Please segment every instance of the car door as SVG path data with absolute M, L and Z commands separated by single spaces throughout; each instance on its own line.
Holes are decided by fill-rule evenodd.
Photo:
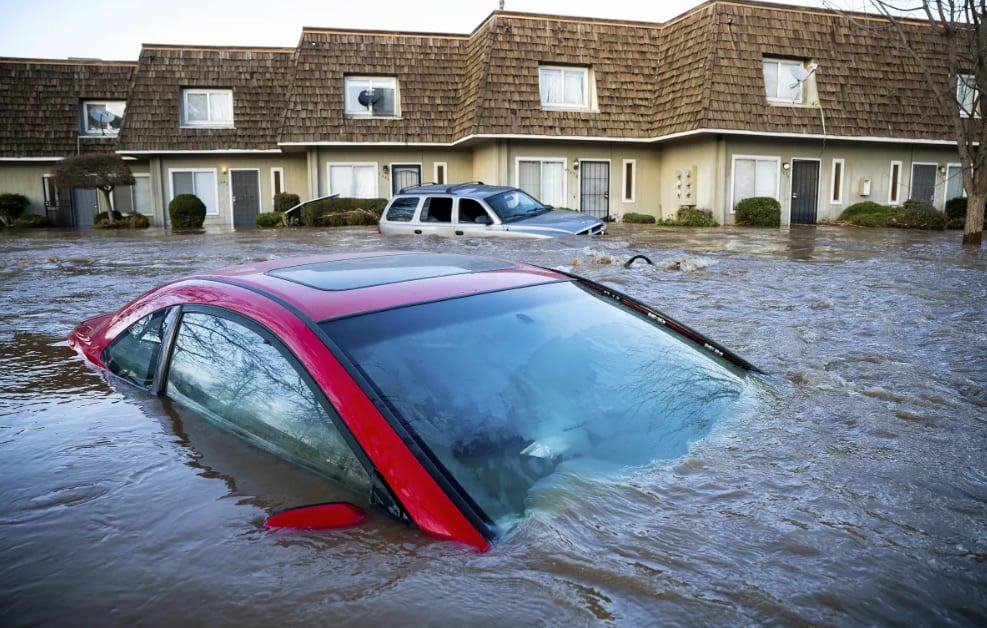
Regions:
M 453 221 L 453 198 L 449 196 L 427 196 L 422 203 L 414 233 L 421 235 L 429 235 L 452 236 L 454 230 Z
M 454 234 L 458 236 L 469 237 L 486 237 L 505 233 L 505 228 L 493 212 L 476 200 L 468 198 L 459 198 L 457 203 L 456 220 Z

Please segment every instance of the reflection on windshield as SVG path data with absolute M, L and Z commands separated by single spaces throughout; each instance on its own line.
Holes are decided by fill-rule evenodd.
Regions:
M 508 223 L 543 214 L 549 210 L 534 198 L 519 190 L 509 190 L 487 198 L 487 202 L 504 223 Z
M 326 331 L 342 346 L 402 418 L 493 521 L 503 524 L 523 514 L 528 490 L 543 477 L 559 469 L 610 469 L 681 456 L 692 442 L 708 434 L 715 422 L 726 414 L 747 387 L 744 371 L 697 350 L 665 329 L 568 281 L 403 308 L 324 324 Z

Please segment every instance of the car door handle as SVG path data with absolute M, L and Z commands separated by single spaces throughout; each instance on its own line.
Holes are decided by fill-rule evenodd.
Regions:
M 420 229 L 416 229 L 415 228 L 414 233 L 418 235 L 422 234 L 422 230 Z
M 455 234 L 460 236 L 464 235 L 464 232 L 456 229 Z

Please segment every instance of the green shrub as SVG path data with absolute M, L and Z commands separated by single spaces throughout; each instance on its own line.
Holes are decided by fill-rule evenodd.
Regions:
M 48 226 L 47 216 L 34 214 L 20 215 L 13 223 L 13 226 L 19 228 L 42 228 Z
M 279 210 L 274 212 L 267 212 L 259 213 L 256 218 L 256 226 L 259 228 L 272 228 L 281 226 L 283 223 L 284 215 Z
M 126 216 L 124 221 L 130 229 L 140 229 L 149 228 L 150 222 L 146 216 L 137 212 L 132 212 Z
M 863 201 L 849 206 L 840 214 L 839 221 L 846 222 L 856 225 L 866 227 L 880 227 L 887 226 L 888 222 L 896 216 L 899 210 L 897 208 L 881 204 L 871 201 Z
M 967 197 L 955 197 L 948 200 L 945 205 L 945 213 L 950 220 L 957 219 L 965 220 L 967 205 Z
M 297 194 L 289 193 L 279 193 L 274 196 L 274 212 L 282 212 L 295 206 L 300 203 L 300 198 Z
M 645 224 L 656 224 L 656 219 L 654 216 L 645 214 L 631 212 L 623 214 L 622 221 L 626 223 Z
M 333 197 L 319 200 L 304 205 L 300 210 L 302 223 L 307 226 L 313 227 L 324 226 L 342 226 L 377 225 L 384 207 L 387 203 L 387 199 L 370 199 Z
M 123 219 L 123 215 L 119 211 L 113 210 L 113 216 L 114 222 L 110 224 L 108 212 L 99 212 L 94 217 L 94 227 L 99 228 L 124 228 L 128 226 L 121 223 Z
M 932 205 L 925 201 L 908 205 L 912 201 L 907 201 L 899 213 L 888 222 L 888 226 L 901 228 L 935 230 L 944 230 L 949 220 L 945 213 L 937 211 Z
M 763 227 L 779 227 L 781 219 L 781 205 L 776 199 L 769 197 L 752 197 L 741 200 L 735 207 L 736 224 L 741 225 Z
M 677 224 L 681 226 L 694 227 L 720 227 L 719 223 L 714 219 L 710 210 L 696 208 L 689 206 L 681 206 L 677 212 Z
M 198 197 L 193 194 L 180 194 L 173 198 L 169 204 L 168 208 L 171 224 L 174 229 L 201 229 L 206 215 L 206 206 Z
M 24 195 L 13 193 L 0 194 L 0 222 L 7 226 L 14 225 L 15 221 L 19 218 L 30 205 L 29 199 Z

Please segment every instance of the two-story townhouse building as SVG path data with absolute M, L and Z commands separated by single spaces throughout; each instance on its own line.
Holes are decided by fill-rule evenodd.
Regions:
M 786 225 L 836 219 L 845 207 L 864 199 L 896 205 L 913 196 L 939 205 L 963 192 L 951 122 L 936 105 L 937 94 L 964 96 L 962 86 L 950 85 L 945 50 L 929 26 L 921 21 L 903 22 L 928 59 L 941 59 L 942 74 L 931 76 L 897 48 L 898 37 L 880 16 L 734 0 L 712 0 L 662 24 L 495 11 L 469 35 L 305 28 L 295 49 L 145 45 L 136 64 L 120 64 L 132 74 L 125 90 L 112 92 L 127 107 L 112 149 L 132 160 L 139 178 L 133 206 L 166 225 L 168 201 L 180 192 L 194 192 L 207 203 L 207 226 L 252 226 L 255 213 L 271 209 L 276 192 L 293 192 L 305 199 L 331 194 L 379 199 L 416 182 L 480 181 L 520 186 L 550 204 L 615 219 L 630 211 L 670 218 L 683 205 L 709 209 L 721 223 L 732 224 L 735 202 L 752 195 L 778 197 Z M 96 98 L 88 87 L 63 100 L 76 125 L 58 128 L 60 146 L 42 149 L 42 139 L 0 126 L 0 191 L 19 191 L 43 202 L 41 165 L 26 167 L 16 161 L 48 150 L 45 161 L 89 148 L 84 111 Z M 55 62 L 0 60 L 0 82 L 24 81 L 23 92 L 36 91 L 32 74 L 10 74 L 7 67 Z M 46 106 L 37 106 L 30 124 L 44 125 Z M 15 105 L 8 97 L 1 108 L 5 121 Z M 107 64 L 72 62 L 93 72 Z

